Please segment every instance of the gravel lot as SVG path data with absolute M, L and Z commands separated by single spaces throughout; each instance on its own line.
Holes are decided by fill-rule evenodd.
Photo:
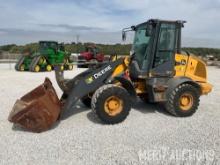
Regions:
M 197 113 L 191 117 L 185 118 L 178 118 L 171 116 L 163 110 L 160 106 L 147 104 L 140 101 L 135 105 L 127 119 L 123 123 L 115 125 L 104 125 L 97 119 L 93 113 L 79 102 L 75 107 L 71 115 L 67 114 L 63 120 L 55 125 L 51 130 L 39 134 L 27 132 L 13 125 L 7 121 L 8 114 L 17 98 L 20 97 L 44 81 L 46 76 L 51 79 L 60 97 L 61 92 L 56 83 L 53 72 L 49 73 L 42 73 L 16 72 L 3 67 L 0 71 L 0 101 L 1 105 L 0 110 L 0 164 L 104 164 L 169 164 L 173 163 L 206 164 L 213 163 L 213 161 L 209 160 L 202 155 L 201 159 L 194 160 L 195 156 L 192 153 L 208 154 L 212 160 L 214 153 L 214 163 L 219 164 L 220 160 L 220 79 L 219 75 L 220 69 L 213 67 L 209 67 L 209 82 L 214 85 L 213 92 L 207 96 L 201 97 L 201 103 Z M 66 77 L 72 77 L 83 70 L 76 69 L 66 72 Z M 178 159 L 171 157 L 175 151 L 185 154 Z M 153 154 L 162 154 L 166 157 L 149 157 Z M 191 153 L 193 159 L 187 159 Z

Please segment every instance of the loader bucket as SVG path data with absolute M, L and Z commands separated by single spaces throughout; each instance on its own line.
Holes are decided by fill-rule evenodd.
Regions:
M 9 115 L 8 120 L 13 123 L 17 124 L 24 128 L 25 128 L 30 131 L 36 132 L 40 132 L 48 130 L 57 120 L 60 114 L 61 108 L 60 102 L 54 88 L 53 87 L 51 81 L 47 78 L 46 78 L 43 84 L 42 84 L 16 101 Z

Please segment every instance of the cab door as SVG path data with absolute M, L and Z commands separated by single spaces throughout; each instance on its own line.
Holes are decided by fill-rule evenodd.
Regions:
M 154 57 L 151 71 L 150 73 L 152 77 L 171 77 L 175 74 L 174 71 L 174 63 L 175 55 L 177 48 L 176 49 L 177 42 L 177 38 L 178 32 L 177 34 L 176 24 L 172 23 L 161 23 L 157 42 Z

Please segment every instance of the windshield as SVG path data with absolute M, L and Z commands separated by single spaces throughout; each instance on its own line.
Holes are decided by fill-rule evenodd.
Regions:
M 149 34 L 149 30 L 151 29 L 147 29 L 147 24 L 145 24 L 138 26 L 135 30 L 135 34 L 133 43 L 132 50 L 135 54 L 134 58 L 138 63 L 140 67 L 141 68 L 146 55 L 147 55 L 147 51 L 149 48 L 147 47 L 150 47 L 150 43 L 151 35 Z

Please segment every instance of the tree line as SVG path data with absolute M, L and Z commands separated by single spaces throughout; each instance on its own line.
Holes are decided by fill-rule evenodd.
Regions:
M 111 54 L 128 55 L 131 49 L 131 44 L 96 44 L 96 45 L 102 53 L 110 55 Z M 21 45 L 17 45 L 13 44 L 0 46 L 0 55 L 2 51 L 3 52 L 16 53 L 21 54 L 25 51 L 36 52 L 38 49 L 38 43 L 29 43 L 31 44 Z M 181 50 L 189 52 L 193 54 L 201 56 L 212 55 L 217 58 L 220 59 L 220 49 L 214 48 L 205 48 L 201 47 L 195 48 L 189 47 L 185 47 Z M 75 42 L 71 43 L 64 44 L 66 51 L 73 53 L 79 53 L 85 51 L 85 48 L 93 43 L 73 43 Z

